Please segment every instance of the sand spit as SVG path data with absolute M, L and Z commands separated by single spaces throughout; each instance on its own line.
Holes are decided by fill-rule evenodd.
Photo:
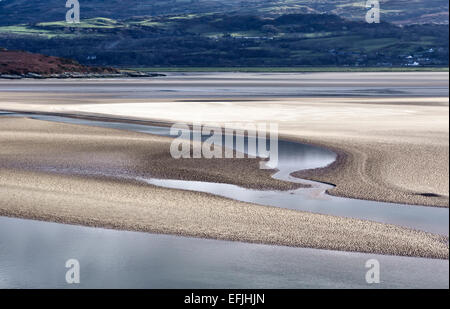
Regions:
M 56 109 L 84 114 L 105 115 L 109 117 L 126 117 L 144 120 L 154 120 L 166 122 L 202 122 L 206 124 L 250 122 L 278 122 L 280 126 L 280 135 L 294 140 L 328 147 L 342 154 L 339 161 L 330 168 L 312 172 L 295 174 L 300 177 L 337 185 L 330 193 L 335 195 L 354 198 L 418 205 L 449 207 L 449 111 L 448 98 L 298 98 L 296 99 L 275 99 L 271 101 L 183 102 L 155 102 L 148 104 L 135 103 L 78 105 Z
M 205 160 L 201 159 L 186 159 L 174 160 L 171 156 L 169 151 L 172 139 L 167 137 L 162 137 L 117 130 L 108 130 L 99 128 L 76 125 L 63 124 L 27 119 L 10 118 L 2 117 L 0 121 L 0 142 L 2 146 L 0 150 L 0 167 L 39 171 L 56 171 L 69 174 L 94 175 L 99 174 L 115 176 L 120 175 L 135 177 L 174 179 L 234 184 L 245 188 L 267 190 L 289 190 L 299 188 L 303 185 L 272 179 L 273 170 L 259 170 L 259 159 L 240 159 L 236 160 L 224 159 Z
M 0 103 L 0 108 L 15 110 L 56 113 L 69 113 L 73 115 L 102 117 L 166 123 L 181 122 L 190 124 L 191 122 L 220 124 L 246 121 L 261 122 L 275 121 L 279 123 L 281 135 L 288 139 L 329 147 L 340 155 L 339 160 L 329 168 L 293 174 L 298 177 L 337 185 L 335 189 L 328 191 L 333 195 L 353 198 L 418 205 L 449 207 L 449 107 L 448 98 L 299 98 L 293 99 L 267 98 L 262 101 L 240 99 L 231 101 L 186 101 L 169 102 L 149 101 L 138 103 L 119 103 L 109 104 L 104 99 L 91 97 L 97 103 L 60 105 L 50 104 L 33 104 L 30 97 L 25 98 L 20 94 L 17 99 L 19 103 Z M 238 184 L 246 187 L 247 180 Z M 204 181 L 213 180 L 210 175 Z M 66 99 L 60 98 L 62 103 Z M 8 97 L 15 96 L 10 93 Z
M 146 164 L 153 165 L 167 149 L 169 139 L 121 131 L 55 123 L 26 119 L 1 118 L 0 123 L 0 215 L 90 226 L 197 237 L 291 246 L 446 259 L 448 255 L 448 238 L 427 233 L 379 223 L 321 215 L 238 202 L 207 194 L 159 188 L 137 182 L 117 179 L 112 172 L 110 177 L 95 176 L 93 172 L 112 171 L 134 173 Z M 240 178 L 243 166 L 236 164 L 236 168 L 227 169 L 229 178 Z M 156 164 L 168 171 L 177 169 L 170 161 L 164 160 Z M 189 173 L 195 173 L 198 168 L 202 179 L 208 175 L 199 165 L 189 167 Z M 268 175 L 257 175 L 267 184 L 275 184 Z M 250 166 L 254 173 L 265 172 Z M 142 157 L 139 151 L 145 151 L 148 156 Z M 49 167 L 57 168 L 52 172 Z
M 385 143 L 376 142 L 368 143 L 360 143 L 340 141 L 339 143 L 325 139 L 301 140 L 316 145 L 321 145 L 331 149 L 338 154 L 338 159 L 331 165 L 325 168 L 295 172 L 291 176 L 332 184 L 336 187 L 326 192 L 331 195 L 350 198 L 363 199 L 404 204 L 443 207 L 449 207 L 448 180 L 442 178 L 448 173 L 449 147 L 444 145 L 428 145 Z

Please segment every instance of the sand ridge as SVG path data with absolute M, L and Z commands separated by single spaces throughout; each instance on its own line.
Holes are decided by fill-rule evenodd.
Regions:
M 384 224 L 261 206 L 243 203 L 207 194 L 159 188 L 134 181 L 91 175 L 83 175 L 83 171 L 89 170 L 95 167 L 101 171 L 132 166 L 129 161 L 138 162 L 127 149 L 136 149 L 137 144 L 145 145 L 146 152 L 159 154 L 161 147 L 169 139 L 129 132 L 24 119 L 1 118 L 0 123 L 0 138 L 2 146 L 0 150 L 0 215 L 109 228 L 258 243 L 315 248 L 434 258 L 448 258 L 448 238 L 432 234 Z M 42 167 L 51 162 L 51 167 L 66 168 L 65 172 L 45 171 L 31 168 L 38 166 Z M 229 171 L 230 175 L 240 175 L 242 166 L 237 165 Z M 52 161 L 59 156 L 60 162 Z M 150 155 L 146 160 L 151 163 Z M 272 179 L 269 175 L 263 178 Z M 107 162 L 103 166 L 100 161 Z

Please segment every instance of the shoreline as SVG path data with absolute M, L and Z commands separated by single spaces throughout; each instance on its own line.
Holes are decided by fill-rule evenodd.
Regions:
M 431 245 L 438 243 L 444 244 L 443 250 L 436 253 L 424 252 L 420 249 L 410 247 L 408 250 L 410 250 L 409 254 L 390 248 L 378 248 L 374 250 L 370 250 L 362 251 L 343 248 L 338 245 L 330 247 L 326 246 L 310 246 L 288 242 L 275 241 L 256 239 L 251 239 L 231 237 L 211 237 L 202 233 L 200 234 L 191 232 L 185 233 L 172 233 L 165 230 L 153 230 L 142 227 L 125 228 L 123 224 L 113 223 L 101 223 L 90 221 L 77 220 L 73 218 L 69 219 L 64 219 L 48 216 L 39 216 L 19 215 L 21 216 L 6 214 L 0 212 L 0 217 L 19 220 L 40 222 L 87 228 L 124 232 L 145 233 L 145 234 L 177 237 L 189 239 L 198 239 L 246 244 L 263 245 L 279 247 L 306 249 L 346 253 L 375 254 L 385 256 L 435 260 L 441 260 L 445 261 L 449 259 L 448 246 L 446 253 L 445 244 L 448 244 L 449 237 L 441 235 L 404 228 L 392 225 L 363 220 L 348 219 L 350 224 L 360 221 L 368 223 L 368 226 L 373 223 L 381 225 L 387 225 L 387 228 L 404 230 L 415 233 L 418 232 L 420 236 L 430 237 Z M 328 217 L 335 219 L 343 219 L 338 217 L 316 214 L 311 214 L 314 215 Z M 276 207 L 262 206 L 256 205 L 259 207 L 277 208 Z M 291 212 L 298 212 L 291 210 L 287 210 Z
M 325 191 L 325 193 L 331 196 L 361 200 L 390 203 L 407 206 L 417 206 L 443 208 L 449 208 L 449 199 L 444 196 L 427 196 L 424 194 L 421 199 L 419 195 L 417 200 L 409 199 L 398 199 L 394 197 L 388 198 L 384 198 L 378 195 L 370 196 L 370 198 L 366 195 L 360 192 L 359 194 L 343 190 L 337 190 L 337 188 L 343 186 L 345 182 L 336 179 L 343 169 L 344 170 L 350 168 L 354 164 L 348 162 L 354 158 L 355 154 L 350 147 L 344 147 L 341 145 L 332 145 L 329 143 L 318 140 L 312 140 L 295 137 L 285 137 L 285 139 L 325 148 L 335 153 L 337 157 L 334 162 L 325 167 L 313 169 L 302 170 L 291 173 L 291 176 L 300 179 L 308 180 L 333 186 L 333 188 Z M 435 201 L 430 201 L 430 198 L 435 198 Z
M 397 67 L 392 67 L 215 67 L 211 68 L 207 67 L 141 67 L 143 68 L 135 67 L 130 68 L 131 70 L 142 71 L 155 71 L 167 73 L 171 72 L 182 73 L 201 73 L 210 72 L 214 73 L 227 72 L 237 72 L 242 73 L 246 72 L 253 73 L 326 73 L 332 72 L 343 73 L 349 72 L 351 73 L 358 72 L 401 72 L 448 72 L 450 68 L 443 66 L 415 67 Z
M 150 215 L 138 209 L 144 207 L 142 203 L 133 209 L 129 203 L 124 207 L 110 202 L 99 207 L 99 203 L 89 203 L 89 214 L 86 207 L 87 199 L 82 210 L 75 209 L 80 197 L 73 206 L 66 202 L 72 198 L 60 196 L 54 201 L 45 196 L 45 204 L 42 204 L 42 196 L 32 196 L 32 201 L 26 198 L 27 208 L 23 208 L 23 198 L 21 202 L 21 210 L 0 205 L 0 216 L 5 217 L 105 229 L 146 233 L 158 235 L 168 235 L 244 243 L 348 252 L 445 260 L 449 259 L 448 236 L 440 235 L 378 222 L 304 212 L 267 206 L 256 205 L 218 197 L 212 194 L 160 188 L 142 184 L 130 186 L 130 183 L 106 180 L 108 182 L 116 183 L 115 191 L 126 186 L 129 190 L 141 188 L 147 191 L 162 192 L 157 194 L 164 198 L 167 205 L 167 195 L 177 195 L 176 199 L 195 199 L 196 204 L 200 202 L 204 207 L 209 204 L 207 211 L 197 208 L 196 219 L 185 219 L 191 226 L 175 225 L 172 217 L 166 217 L 167 213 L 154 212 Z M 58 182 L 78 180 L 76 176 L 64 180 L 58 175 L 54 175 Z M 88 187 L 98 183 L 79 178 L 87 185 L 83 191 L 87 191 Z M 181 216 L 186 217 L 193 206 L 190 202 L 187 211 L 183 208 Z M 243 216 L 242 220 L 235 221 L 236 216 Z M 0 187 L 0 196 L 6 197 Z M 110 211 L 114 211 L 114 216 L 107 215 Z M 38 203 L 40 210 L 33 209 Z M 38 176 L 41 181 L 43 174 L 33 175 Z M 220 217 L 211 220 L 211 215 Z M 280 228 L 279 221 L 286 225 Z M 22 189 L 14 195 L 23 193 Z M 156 216 L 159 222 L 153 222 Z M 33 177 L 29 173 L 26 177 Z M 63 211 L 59 208 L 64 205 Z
M 333 186 L 333 188 L 326 190 L 326 194 L 338 197 L 389 203 L 393 203 L 406 206 L 410 205 L 415 206 L 443 208 L 449 208 L 449 197 L 427 192 L 419 193 L 404 190 L 401 196 L 396 195 L 396 192 L 383 193 L 377 192 L 369 195 L 367 191 L 357 192 L 354 190 L 344 188 L 348 185 L 349 176 L 358 178 L 363 182 L 372 181 L 362 179 L 368 174 L 362 175 L 353 171 L 365 165 L 367 158 L 365 153 L 362 154 L 350 145 L 341 145 L 335 144 L 319 139 L 314 140 L 298 138 L 288 138 L 288 140 L 292 140 L 328 149 L 334 152 L 337 156 L 336 160 L 328 166 L 320 168 L 298 171 L 291 173 L 291 176 L 301 179 L 309 180 Z M 386 184 L 381 184 L 387 187 L 379 190 L 402 190 L 399 188 L 390 187 Z M 341 177 L 343 173 L 351 174 L 345 178 Z
M 125 78 L 149 78 L 162 77 L 166 76 L 165 74 L 155 73 L 129 72 L 120 72 L 122 73 L 112 74 L 80 73 L 65 73 L 61 74 L 43 75 L 34 73 L 20 74 L 22 75 L 12 74 L 0 74 L 0 80 L 81 80 L 86 80 L 93 79 L 100 80 L 117 79 L 119 80 Z
M 227 67 L 207 68 L 195 67 L 189 68 L 165 67 L 156 68 L 147 68 L 119 69 L 120 73 L 91 73 L 69 72 L 47 75 L 30 72 L 25 74 L 0 74 L 0 80 L 85 80 L 94 79 L 99 80 L 137 78 L 138 79 L 145 78 L 166 77 L 166 73 L 180 73 L 178 74 L 189 73 L 264 73 L 283 74 L 296 73 L 300 74 L 305 73 L 311 74 L 316 73 L 436 73 L 449 72 L 449 67 L 431 67 L 409 68 L 396 67 L 392 68 L 375 67 L 361 68 L 351 68 L 329 67 L 325 68 L 315 67 L 307 68 L 275 67 L 271 68 L 257 67 Z

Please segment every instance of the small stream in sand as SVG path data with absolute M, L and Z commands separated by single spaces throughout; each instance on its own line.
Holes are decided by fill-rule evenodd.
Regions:
M 89 268 L 96 267 L 97 275 L 89 276 L 82 287 L 102 287 L 101 282 L 112 287 L 298 287 L 364 287 L 364 261 L 375 255 L 259 245 L 155 235 L 98 229 L 16 219 L 0 218 L 0 287 L 35 287 L 39 286 L 64 287 L 63 276 L 54 281 L 51 277 L 65 271 L 62 259 L 79 258 L 81 263 Z M 284 192 L 252 190 L 228 184 L 158 179 L 138 179 L 149 184 L 162 187 L 205 192 L 245 202 L 339 216 L 363 219 L 394 224 L 444 235 L 448 235 L 449 210 L 442 208 L 411 206 L 334 197 L 324 194 L 332 186 L 291 177 L 291 173 L 295 171 L 326 166 L 334 161 L 336 156 L 333 152 L 319 147 L 284 141 L 279 141 L 279 171 L 273 177 L 282 180 L 311 184 L 311 188 L 303 188 Z M 392 267 L 391 278 L 383 287 L 448 287 L 448 266 L 448 261 L 378 256 L 388 267 Z M 125 123 L 96 121 L 47 115 L 5 114 L 9 116 L 26 117 L 49 121 L 104 127 L 166 136 L 170 136 L 169 128 Z M 334 269 L 327 274 L 315 267 L 336 264 Z M 117 280 L 103 281 L 98 269 L 111 272 L 105 277 L 113 277 Z M 442 272 L 447 276 L 431 278 L 427 269 Z M 411 268 L 400 271 L 402 263 L 423 270 L 411 273 Z M 50 276 L 42 275 L 42 271 L 47 268 Z M 178 258 L 166 258 L 174 253 Z M 273 260 L 276 255 L 281 262 Z
M 168 188 L 187 190 L 209 193 L 241 201 L 267 206 L 271 206 L 331 215 L 368 220 L 397 225 L 444 235 L 449 235 L 449 209 L 433 207 L 413 206 L 336 197 L 325 194 L 326 190 L 333 187 L 329 185 L 300 179 L 290 176 L 294 171 L 324 167 L 334 162 L 336 156 L 333 152 L 323 148 L 294 142 L 279 140 L 279 157 L 278 172 L 272 177 L 286 181 L 308 184 L 312 187 L 288 191 L 266 191 L 246 189 L 235 185 L 192 181 L 137 178 L 140 180 L 152 185 Z M 97 121 L 49 115 L 11 114 L 9 116 L 28 117 L 35 119 L 124 130 L 170 137 L 170 128 L 166 127 L 106 121 Z M 241 152 L 247 152 L 247 137 L 244 149 L 236 149 Z

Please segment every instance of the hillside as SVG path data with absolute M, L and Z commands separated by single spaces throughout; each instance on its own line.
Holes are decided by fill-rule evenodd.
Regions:
M 39 75 L 43 76 L 58 75 L 66 73 L 75 73 L 86 74 L 90 73 L 97 74 L 114 74 L 119 72 L 116 69 L 84 66 L 73 60 L 36 54 L 20 51 L 11 51 L 3 49 L 0 49 L 0 75 L 10 75 L 23 76 L 32 73 L 30 76 L 37 76 Z
M 44 22 L 31 25 L 26 24 L 0 27 L 0 45 L 10 49 L 17 49 L 74 59 L 83 64 L 126 67 L 175 66 L 353 66 L 448 66 L 448 25 L 412 25 L 400 27 L 389 23 L 371 24 L 343 19 L 335 15 L 295 14 L 267 17 L 255 15 L 231 14 L 205 14 L 131 18 L 123 20 L 103 18 L 84 19 L 78 24 L 68 24 L 64 22 Z
M 357 0 L 125 0 L 111 0 L 107 1 L 99 0 L 80 0 L 82 18 L 104 17 L 114 19 L 125 19 L 141 16 L 181 15 L 190 14 L 219 13 L 231 13 L 252 14 L 260 16 L 271 16 L 275 15 L 307 13 L 318 14 L 324 13 L 337 15 L 351 20 L 362 21 L 366 12 L 365 1 Z M 382 21 L 400 24 L 433 23 L 448 24 L 448 16 L 449 4 L 448 0 L 380 0 L 382 11 Z M 22 0 L 0 0 L 0 25 L 32 24 L 42 22 L 62 20 L 66 14 L 65 1 L 57 0 L 36 1 Z

